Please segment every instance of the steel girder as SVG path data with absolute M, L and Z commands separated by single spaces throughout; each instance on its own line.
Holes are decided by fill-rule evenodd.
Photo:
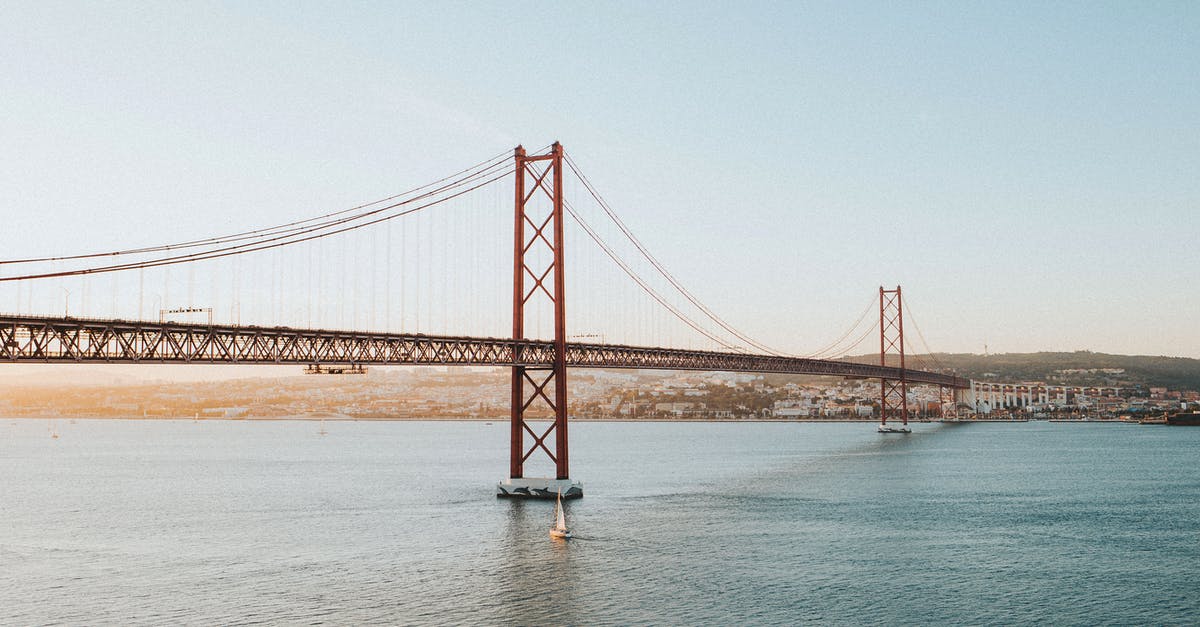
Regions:
M 554 363 L 554 342 L 546 340 L 526 340 L 245 326 L 24 316 L 0 316 L 0 361 L 15 363 L 79 362 L 102 363 L 291 364 L 423 365 L 475 365 L 549 367 Z M 900 368 L 835 361 L 739 353 L 601 344 L 568 343 L 566 349 L 567 367 L 588 368 L 726 371 L 841 376 L 846 377 L 900 379 Z M 968 388 L 969 380 L 942 373 L 906 370 L 903 377 L 909 382 Z

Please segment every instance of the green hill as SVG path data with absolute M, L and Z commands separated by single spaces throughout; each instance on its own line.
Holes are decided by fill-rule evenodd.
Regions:
M 1074 352 L 1007 353 L 994 355 L 954 354 L 913 355 L 908 358 L 912 367 L 930 366 L 950 369 L 960 375 L 979 380 L 1020 381 L 1043 381 L 1048 383 L 1080 385 L 1162 386 L 1175 390 L 1200 390 L 1200 360 L 1196 359 L 1158 356 L 1129 356 L 1080 351 Z

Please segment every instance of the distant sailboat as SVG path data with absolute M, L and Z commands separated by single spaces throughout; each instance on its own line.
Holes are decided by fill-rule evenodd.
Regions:
M 48 427 L 51 439 L 58 439 L 59 435 L 54 425 L 54 421 L 49 421 L 49 425 Z
M 550 538 L 569 539 L 572 537 L 571 531 L 566 526 L 564 511 L 561 502 L 561 492 L 559 492 L 556 503 L 555 511 L 556 519 L 555 525 L 549 531 Z
M 323 436 L 328 434 L 325 428 L 325 419 L 321 417 L 320 424 L 318 434 Z

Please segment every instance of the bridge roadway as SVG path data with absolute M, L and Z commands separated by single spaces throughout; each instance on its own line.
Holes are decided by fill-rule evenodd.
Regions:
M 0 315 L 0 361 L 15 363 L 128 363 L 395 365 L 471 365 L 549 367 L 553 361 L 554 343 L 546 340 L 524 340 L 267 327 L 53 317 Z M 592 368 L 722 371 L 822 375 L 899 380 L 900 368 L 837 361 L 741 353 L 569 342 L 566 347 L 567 367 Z M 909 369 L 904 371 L 906 381 L 957 388 L 969 388 L 969 380 L 946 374 Z

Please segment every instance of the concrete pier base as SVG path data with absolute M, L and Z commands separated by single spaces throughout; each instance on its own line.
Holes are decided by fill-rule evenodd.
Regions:
M 574 499 L 583 497 L 582 484 L 568 479 L 530 478 L 510 478 L 497 483 L 497 497 L 506 498 L 556 499 L 561 492 L 562 499 Z

